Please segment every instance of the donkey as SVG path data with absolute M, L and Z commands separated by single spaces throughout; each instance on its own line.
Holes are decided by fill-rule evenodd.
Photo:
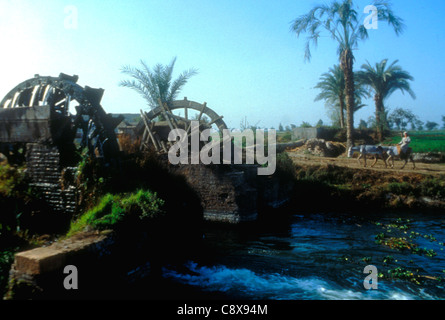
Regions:
M 417 169 L 416 168 L 412 153 L 412 148 L 408 148 L 406 152 L 402 152 L 401 150 L 401 146 L 399 145 L 395 145 L 397 146 L 386 146 L 382 147 L 385 153 L 389 156 L 387 160 L 389 164 L 389 161 L 393 162 L 392 163 L 391 167 L 394 168 L 394 158 L 398 155 L 400 159 L 404 161 L 404 165 L 400 168 L 403 170 L 408 162 L 409 159 L 413 164 L 413 169 Z
M 383 160 L 385 164 L 385 168 L 387 168 L 387 160 L 386 158 L 388 154 L 385 151 L 384 147 L 380 146 L 368 145 L 362 145 L 358 146 L 350 147 L 348 151 L 348 157 L 351 158 L 355 151 L 361 153 L 357 159 L 360 165 L 361 165 L 360 159 L 363 158 L 364 160 L 364 167 L 368 166 L 367 165 L 366 159 L 368 154 L 370 155 L 374 155 L 375 160 L 371 167 L 374 167 L 378 160 L 378 159 L 382 159 Z

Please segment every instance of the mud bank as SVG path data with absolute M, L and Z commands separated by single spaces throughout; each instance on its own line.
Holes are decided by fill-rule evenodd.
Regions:
M 395 170 L 389 170 L 347 167 L 330 163 L 324 163 L 317 161 L 294 161 L 295 169 L 295 186 L 291 204 L 293 208 L 309 210 L 319 210 L 340 211 L 349 210 L 359 212 L 365 212 L 371 210 L 404 209 L 440 211 L 445 209 L 445 175 L 432 174 Z

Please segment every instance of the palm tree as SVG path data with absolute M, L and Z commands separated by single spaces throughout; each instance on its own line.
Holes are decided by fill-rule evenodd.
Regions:
M 344 128 L 345 92 L 344 72 L 339 65 L 334 65 L 327 73 L 323 73 L 318 84 L 314 87 L 322 91 L 316 96 L 315 101 L 324 100 L 328 103 L 338 108 L 340 127 Z M 355 83 L 355 100 L 353 113 L 354 113 L 365 105 L 361 103 L 361 99 L 369 97 L 369 95 L 359 83 Z
M 357 72 L 357 78 L 360 83 L 371 88 L 374 93 L 376 126 L 378 139 L 382 141 L 384 128 L 387 124 L 384 116 L 385 112 L 384 101 L 393 93 L 398 90 L 409 93 L 414 100 L 416 97 L 410 86 L 409 81 L 415 80 L 408 72 L 403 70 L 400 66 L 396 65 L 398 63 L 398 59 L 388 66 L 388 59 L 385 59 L 380 62 L 376 63 L 374 67 L 368 62 L 360 67 L 364 70 Z
M 345 110 L 344 102 L 345 104 L 344 97 L 345 91 L 344 76 L 343 72 L 338 65 L 334 65 L 334 67 L 329 69 L 329 72 L 322 74 L 319 83 L 314 87 L 322 91 L 316 96 L 315 101 L 324 100 L 328 103 L 333 104 L 338 104 L 340 113 L 340 127 L 344 129 L 344 108 Z
M 136 68 L 129 66 L 124 66 L 121 70 L 123 73 L 128 75 L 134 80 L 124 80 L 120 82 L 120 86 L 131 88 L 140 94 L 146 101 L 149 107 L 153 109 L 159 106 L 159 98 L 163 104 L 164 103 L 168 104 L 175 100 L 180 91 L 187 82 L 192 76 L 197 74 L 197 70 L 193 69 L 185 71 L 179 75 L 177 79 L 173 81 L 173 71 L 176 60 L 175 56 L 169 65 L 156 64 L 152 71 L 142 59 L 141 62 L 142 68 Z
M 306 14 L 301 16 L 294 21 L 291 26 L 291 30 L 296 33 L 298 37 L 303 33 L 310 33 L 306 43 L 305 60 L 311 60 L 311 55 L 310 46 L 312 42 L 316 46 L 323 30 L 327 32 L 329 36 L 338 43 L 338 48 L 337 52 L 339 56 L 340 66 L 344 73 L 345 83 L 345 99 L 347 114 L 347 143 L 348 147 L 353 145 L 353 113 L 355 100 L 354 95 L 354 79 L 353 68 L 354 56 L 352 50 L 357 48 L 359 42 L 368 39 L 368 32 L 363 23 L 364 20 L 359 18 L 357 12 L 354 8 L 353 0 L 333 1 L 330 5 L 319 5 L 315 7 Z M 402 32 L 404 27 L 402 19 L 394 15 L 392 10 L 388 1 L 379 0 L 373 3 L 377 10 L 379 22 L 385 21 L 394 28 L 395 33 L 398 35 Z

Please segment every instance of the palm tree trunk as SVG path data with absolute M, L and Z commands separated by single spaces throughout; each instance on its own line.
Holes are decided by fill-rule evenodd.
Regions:
M 381 142 L 383 139 L 383 125 L 381 117 L 383 110 L 383 99 L 380 94 L 376 94 L 374 98 L 375 102 L 376 112 L 375 119 L 376 119 L 377 139 Z
M 353 62 L 354 58 L 351 49 L 346 49 L 341 53 L 340 65 L 344 73 L 345 81 L 345 93 L 346 111 L 347 115 L 346 124 L 347 148 L 354 146 L 353 129 L 353 125 L 354 121 L 353 119 L 355 99 L 354 98 L 354 85 Z
M 344 96 L 342 95 L 339 96 L 340 110 L 340 127 L 343 129 L 345 127 L 344 118 L 344 113 L 345 105 Z

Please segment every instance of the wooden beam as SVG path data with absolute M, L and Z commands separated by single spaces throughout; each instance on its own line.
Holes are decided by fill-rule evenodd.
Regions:
M 159 151 L 159 146 L 150 128 L 150 121 L 146 115 L 141 109 L 140 111 L 142 120 L 143 120 L 146 127 L 146 131 L 147 131 L 152 141 L 156 151 Z
M 204 101 L 203 106 L 201 109 L 198 119 L 198 121 L 200 121 L 205 108 L 206 108 L 206 101 L 205 103 Z
M 162 99 L 158 99 L 158 102 L 160 106 L 162 111 L 161 111 L 163 115 L 164 115 L 171 130 L 174 130 L 175 128 L 172 123 L 170 117 L 167 113 L 165 109 L 166 109 L 166 107 L 161 100 Z
M 222 117 L 224 116 L 220 116 L 210 122 L 208 125 L 211 125 L 217 121 L 224 118 Z

